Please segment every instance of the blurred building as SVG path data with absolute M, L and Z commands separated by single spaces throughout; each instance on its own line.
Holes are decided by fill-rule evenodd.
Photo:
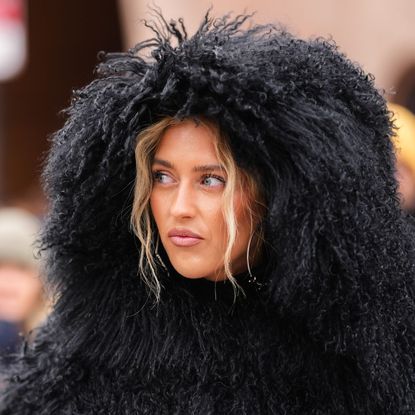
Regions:
M 20 0 L 24 5 L 27 43 L 27 51 L 26 64 L 19 74 L 11 80 L 0 83 L 0 204 L 17 205 L 40 215 L 45 208 L 44 201 L 40 188 L 39 178 L 46 152 L 49 146 L 48 137 L 62 125 L 64 117 L 60 112 L 69 105 L 72 88 L 79 88 L 92 80 L 94 67 L 97 61 L 97 53 L 102 50 L 115 51 L 122 49 L 120 25 L 118 15 L 118 5 L 116 0 L 87 0 L 56 1 L 52 0 Z M 10 3 L 12 0 L 0 0 L 0 12 L 3 3 Z

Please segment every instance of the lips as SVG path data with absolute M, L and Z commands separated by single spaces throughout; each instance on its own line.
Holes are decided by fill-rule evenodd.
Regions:
M 182 229 L 174 228 L 168 232 L 168 236 L 173 244 L 177 246 L 184 247 L 193 246 L 201 242 L 203 239 L 201 236 L 187 229 Z

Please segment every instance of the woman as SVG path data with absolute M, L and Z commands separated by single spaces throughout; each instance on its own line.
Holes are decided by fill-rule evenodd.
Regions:
M 242 30 L 246 17 L 212 19 L 208 14 L 196 34 L 189 39 L 181 21 L 154 27 L 155 38 L 142 43 L 129 53 L 111 54 L 98 66 L 99 78 L 75 94 L 65 126 L 56 135 L 43 177 L 52 204 L 41 242 L 47 251 L 47 275 L 57 294 L 54 310 L 32 347 L 28 347 L 10 378 L 1 414 L 372 414 L 407 414 L 415 409 L 414 332 L 414 239 L 399 207 L 391 137 L 392 126 L 384 99 L 373 86 L 373 79 L 338 52 L 334 44 L 320 39 L 303 41 L 271 25 Z
M 217 126 L 208 121 L 197 124 L 193 119 L 178 120 L 166 116 L 139 134 L 135 151 L 137 174 L 132 219 L 132 224 L 143 248 L 140 252 L 140 271 L 149 288 L 154 292 L 156 298 L 160 301 L 161 287 L 157 272 L 153 252 L 157 252 L 160 239 L 168 257 L 168 261 L 181 277 L 214 281 L 229 281 L 236 290 L 241 288 L 231 273 L 240 274 L 248 269 L 251 279 L 250 264 L 256 265 L 263 254 L 260 220 L 265 207 L 260 181 L 248 173 L 238 169 L 233 159 L 228 139 L 222 136 Z M 157 239 L 156 248 L 151 244 Z M 255 249 L 250 249 L 252 240 Z M 166 267 L 161 257 L 159 262 Z M 150 269 L 146 272 L 145 263 Z

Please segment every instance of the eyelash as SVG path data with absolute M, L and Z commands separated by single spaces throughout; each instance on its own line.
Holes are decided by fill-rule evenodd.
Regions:
M 221 182 L 221 183 L 225 184 L 225 180 L 220 176 L 218 176 L 214 174 L 206 174 L 202 176 L 202 180 L 204 180 L 210 178 L 214 178 Z
M 206 174 L 201 177 L 201 180 L 205 180 L 209 178 L 214 178 L 218 180 L 222 183 L 224 184 L 227 182 L 220 176 L 218 176 L 214 174 Z M 153 174 L 153 178 L 156 182 L 157 180 L 157 179 L 156 175 L 161 174 L 161 175 L 165 175 L 167 174 L 161 171 L 154 171 Z

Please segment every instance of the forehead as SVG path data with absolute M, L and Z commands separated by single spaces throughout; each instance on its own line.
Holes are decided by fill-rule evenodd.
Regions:
M 166 155 L 189 158 L 187 157 L 190 156 L 197 157 L 198 159 L 211 158 L 216 159 L 215 144 L 217 141 L 217 136 L 214 129 L 202 123 L 197 124 L 192 120 L 187 120 L 178 124 L 168 127 L 162 136 L 156 151 L 156 156 Z

